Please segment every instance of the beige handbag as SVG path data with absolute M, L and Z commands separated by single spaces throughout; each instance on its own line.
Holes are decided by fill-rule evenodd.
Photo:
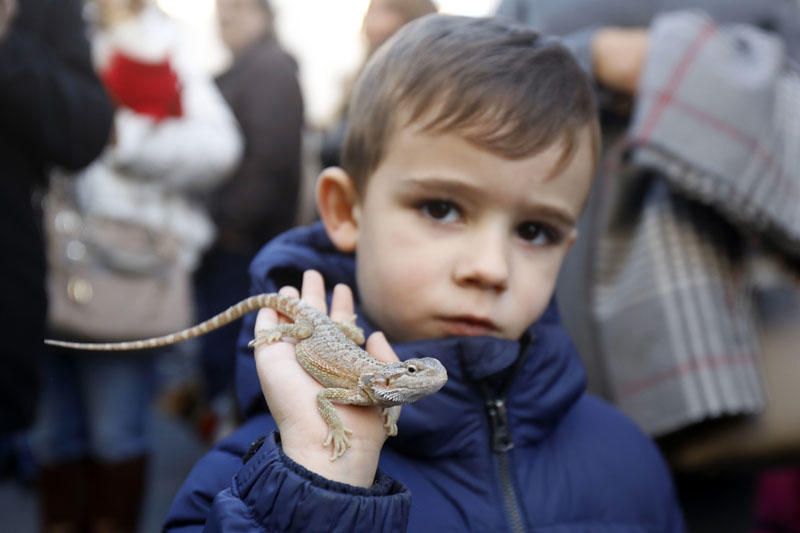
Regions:
M 45 201 L 45 230 L 48 243 L 48 264 L 49 325 L 54 333 L 75 338 L 112 341 L 144 338 L 173 332 L 188 326 L 192 319 L 191 283 L 190 274 L 178 259 L 179 244 L 173 236 L 134 223 L 89 215 L 82 211 L 76 198 L 74 180 L 55 175 Z

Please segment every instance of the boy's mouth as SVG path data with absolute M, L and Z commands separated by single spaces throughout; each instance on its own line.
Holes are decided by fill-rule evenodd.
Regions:
M 440 320 L 444 327 L 446 334 L 454 336 L 474 336 L 497 335 L 500 329 L 488 318 L 479 317 L 468 315 L 460 315 L 462 316 L 441 317 Z

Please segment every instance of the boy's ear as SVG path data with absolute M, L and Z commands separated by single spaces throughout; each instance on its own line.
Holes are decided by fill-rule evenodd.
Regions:
M 358 196 L 353 180 L 345 171 L 337 167 L 323 169 L 317 181 L 316 192 L 317 209 L 329 237 L 338 250 L 347 253 L 355 251 L 358 234 L 359 203 Z

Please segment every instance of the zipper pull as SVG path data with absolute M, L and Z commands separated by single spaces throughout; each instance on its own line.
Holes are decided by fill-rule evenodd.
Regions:
M 503 453 L 511 450 L 514 446 L 512 441 L 508 424 L 508 419 L 507 410 L 503 398 L 495 398 L 487 401 L 486 406 L 491 428 L 492 442 L 492 448 L 495 453 Z

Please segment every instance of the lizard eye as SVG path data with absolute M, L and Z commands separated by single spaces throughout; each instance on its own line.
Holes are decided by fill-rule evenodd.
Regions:
M 408 365 L 406 370 L 409 374 L 413 374 L 417 372 L 417 367 L 413 365 Z

